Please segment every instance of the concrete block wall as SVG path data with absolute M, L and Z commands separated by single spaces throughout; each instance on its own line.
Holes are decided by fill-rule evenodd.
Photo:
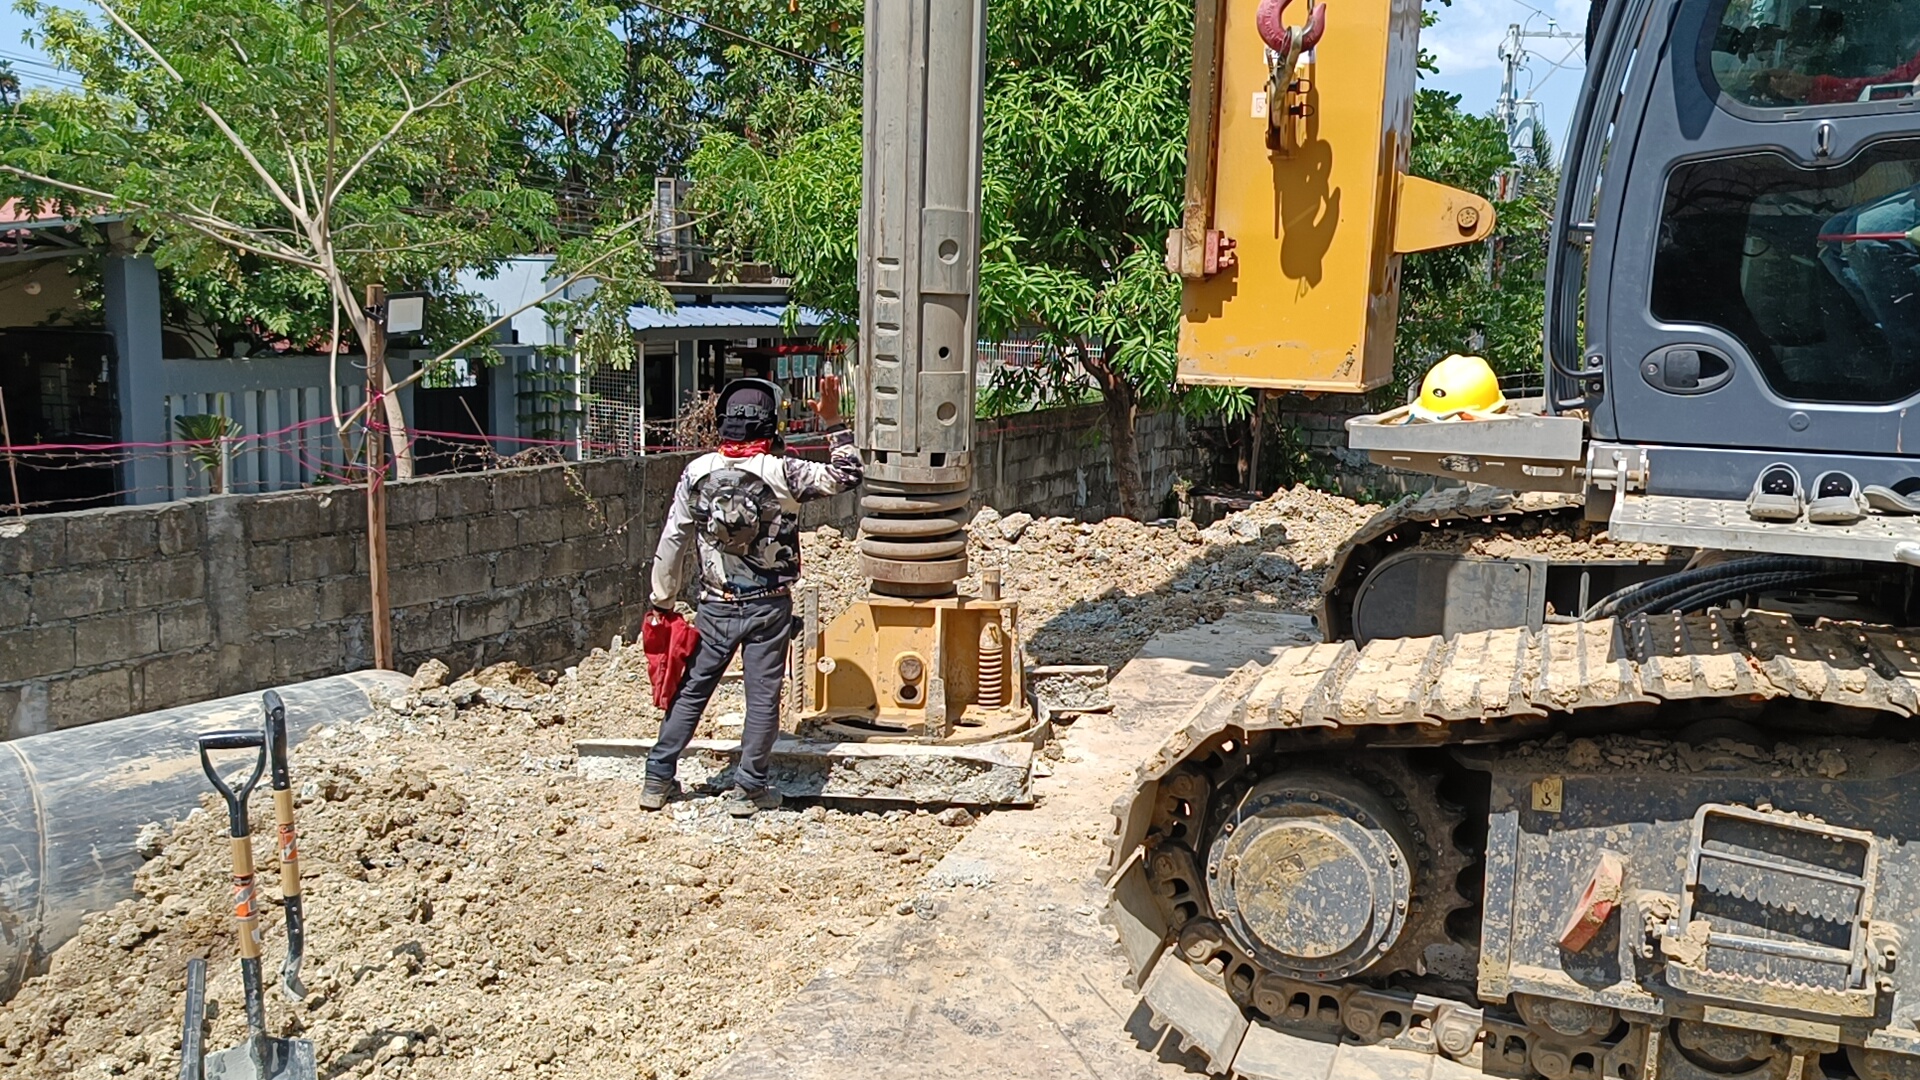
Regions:
M 364 494 L 361 488 L 321 488 L 266 495 L 201 498 L 160 505 L 37 516 L 0 524 L 0 737 L 9 738 L 365 667 L 371 660 Z M 677 455 L 432 477 L 390 486 L 389 543 L 395 650 L 403 670 L 436 656 L 459 668 L 510 657 L 532 665 L 561 663 L 624 631 L 645 599 L 645 566 L 657 538 L 654 505 L 667 499 L 685 456 Z
M 978 424 L 975 441 L 977 502 L 1008 513 L 1018 510 L 1041 516 L 1053 515 L 1095 520 L 1122 513 L 1112 462 L 1112 446 L 1104 411 L 1096 405 L 1018 415 Z M 1139 454 L 1149 513 L 1156 513 L 1177 477 L 1197 465 L 1196 452 L 1185 437 L 1185 421 L 1174 411 L 1139 414 L 1135 424 L 1136 450 Z
M 320 487 L 288 492 L 197 498 L 164 504 L 0 520 L 0 740 L 366 667 L 371 661 L 364 490 Z M 394 483 L 389 488 L 389 560 L 396 660 L 403 671 L 436 657 L 457 670 L 510 658 L 532 666 L 564 665 L 619 633 L 633 634 L 647 599 L 649 563 L 674 486 L 690 454 L 663 455 L 448 475 Z M 1107 443 L 1097 410 L 1063 410 L 979 429 L 981 499 L 1007 511 L 1089 518 L 1118 512 Z M 1184 454 L 1177 418 L 1148 416 L 1139 425 L 1150 490 L 1163 494 Z M 803 525 L 832 524 L 851 535 L 858 523 L 856 493 L 806 505 Z

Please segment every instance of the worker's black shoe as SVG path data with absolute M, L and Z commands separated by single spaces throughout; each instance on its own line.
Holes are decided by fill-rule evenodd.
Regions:
M 647 811 L 656 811 L 664 807 L 669 800 L 681 793 L 681 787 L 678 781 L 673 779 L 658 779 L 650 777 L 644 781 L 638 804 Z
M 728 791 L 725 801 L 726 809 L 732 816 L 740 818 L 750 817 L 759 811 L 777 809 L 782 805 L 783 799 L 779 792 L 769 787 L 751 791 L 737 786 Z

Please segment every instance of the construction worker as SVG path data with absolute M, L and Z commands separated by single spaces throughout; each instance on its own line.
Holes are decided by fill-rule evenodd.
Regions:
M 746 708 L 735 786 L 727 794 L 727 810 L 739 818 L 779 806 L 781 798 L 769 783 L 769 759 L 779 728 L 779 705 L 793 623 L 790 589 L 800 570 L 798 514 L 800 504 L 845 492 L 860 484 L 864 467 L 850 431 L 840 423 L 838 378 L 822 377 L 819 400 L 808 403 L 827 430 L 829 461 L 822 463 L 785 455 L 779 436 L 781 389 L 762 378 L 737 379 L 723 388 L 716 404 L 721 447 L 690 462 L 679 479 L 657 548 L 652 571 L 651 603 L 656 612 L 669 612 L 685 581 L 688 560 L 697 560 L 699 595 L 695 626 L 700 637 L 647 762 L 641 806 L 656 811 L 678 792 L 677 763 L 735 652 L 743 654 Z

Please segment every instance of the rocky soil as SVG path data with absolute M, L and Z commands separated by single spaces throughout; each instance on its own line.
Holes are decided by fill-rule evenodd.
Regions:
M 364 721 L 311 733 L 294 753 L 308 917 L 307 1000 L 295 1005 L 272 993 L 267 1010 L 274 1032 L 313 1039 L 324 1076 L 476 1076 L 683 1077 L 723 1056 L 744 1028 L 832 960 L 861 928 L 909 900 L 927 867 L 960 837 L 969 818 L 916 811 L 797 806 L 737 822 L 702 792 L 655 815 L 638 810 L 635 787 L 575 779 L 567 689 L 590 700 L 579 674 L 552 688 L 523 670 L 502 666 L 381 708 Z M 184 964 L 193 955 L 209 959 L 211 996 L 222 1005 L 208 1046 L 237 1046 L 245 1029 L 226 889 L 225 816 L 210 798 L 175 828 L 150 832 L 152 857 L 139 874 L 140 896 L 94 918 L 10 1004 L 0 1008 L 0 1072 L 12 1077 L 176 1076 Z M 269 973 L 277 971 L 285 940 L 278 909 L 269 903 L 263 922 Z M 258 839 L 263 896 L 279 896 L 270 843 Z M 271 800 L 255 798 L 257 836 L 271 836 Z
M 360 721 L 310 733 L 294 753 L 308 893 L 307 1000 L 269 999 L 273 1030 L 314 1040 L 323 1077 L 685 1077 L 700 1073 L 875 920 L 932 916 L 937 906 L 915 903 L 926 871 L 971 823 L 966 813 L 801 804 L 742 822 L 725 816 L 714 793 L 695 791 L 657 815 L 639 811 L 632 786 L 577 778 L 573 742 L 581 737 L 650 735 L 657 725 L 639 648 L 615 641 L 562 673 L 500 666 L 444 684 L 445 671 L 424 670 L 414 689 Z M 1304 488 L 1285 492 L 1202 531 L 1186 521 L 1084 523 L 982 511 L 971 530 L 974 567 L 1000 569 L 1007 595 L 1019 598 L 1028 662 L 1121 665 L 1152 635 L 1247 607 L 1310 611 L 1326 559 L 1372 509 Z M 206 956 L 219 1012 L 209 1046 L 236 1045 L 242 1033 L 239 980 L 225 887 L 224 816 L 204 809 L 144 836 L 151 857 L 139 876 L 140 897 L 96 916 L 12 1002 L 0 1007 L 0 1071 L 11 1077 L 175 1076 L 185 960 Z M 808 572 L 830 616 L 859 592 L 852 539 L 823 528 L 804 539 Z M 739 689 L 723 687 L 701 734 L 725 737 L 738 731 Z M 263 925 L 270 973 L 285 945 L 277 907 L 269 905 Z M 269 843 L 260 840 L 262 894 L 278 897 Z M 270 800 L 259 797 L 256 828 L 270 834 Z

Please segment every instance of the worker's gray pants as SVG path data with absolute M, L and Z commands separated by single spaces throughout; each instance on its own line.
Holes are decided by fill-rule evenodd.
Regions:
M 787 595 L 739 601 L 701 602 L 694 622 L 700 639 L 648 758 L 646 772 L 649 778 L 670 779 L 676 774 L 678 756 L 684 751 L 737 648 L 742 651 L 746 706 L 739 765 L 736 770 L 738 785 L 753 792 L 768 786 L 770 753 L 779 731 L 779 709 L 788 645 L 792 635 L 792 603 Z

